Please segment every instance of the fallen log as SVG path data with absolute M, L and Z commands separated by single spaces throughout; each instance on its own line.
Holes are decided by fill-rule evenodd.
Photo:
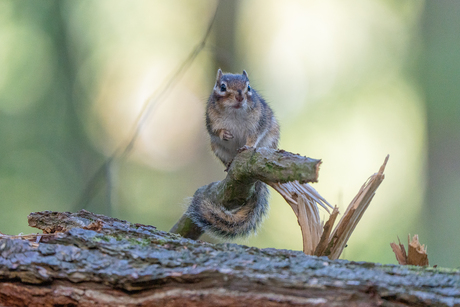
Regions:
M 451 306 L 460 303 L 460 271 L 452 270 L 332 260 L 325 257 L 308 256 L 300 251 L 261 249 L 234 244 L 213 244 L 184 238 L 179 235 L 161 231 L 152 226 L 135 224 L 82 210 L 76 213 L 46 211 L 30 214 L 29 225 L 43 230 L 44 234 L 13 236 L 1 235 L 0 240 L 0 306 L 51 306 L 55 305 L 86 306 L 302 306 Z

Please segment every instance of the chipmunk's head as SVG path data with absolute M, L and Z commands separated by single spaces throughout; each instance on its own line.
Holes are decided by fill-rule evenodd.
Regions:
M 216 101 L 226 107 L 231 107 L 237 109 L 244 108 L 248 105 L 248 101 L 251 102 L 252 98 L 253 91 L 250 86 L 247 71 L 246 73 L 245 69 L 241 75 L 228 73 L 224 74 L 222 73 L 221 69 L 218 69 L 215 86 L 214 87 L 214 94 Z

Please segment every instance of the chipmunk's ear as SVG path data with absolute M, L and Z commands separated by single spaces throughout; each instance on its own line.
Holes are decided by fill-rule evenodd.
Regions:
M 219 68 L 217 72 L 216 81 L 216 83 L 218 83 L 222 77 L 223 75 L 222 70 Z
M 244 70 L 243 69 L 243 74 L 242 75 L 249 79 L 248 76 L 247 72 Z

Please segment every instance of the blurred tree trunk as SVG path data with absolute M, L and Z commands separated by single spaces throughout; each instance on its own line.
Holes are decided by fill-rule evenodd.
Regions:
M 239 0 L 221 0 L 214 27 L 214 39 L 215 47 L 214 51 L 215 67 L 215 72 L 219 67 L 225 72 L 232 72 L 236 73 L 236 48 L 235 41 L 237 18 Z
M 69 10 L 73 9 L 69 2 L 54 0 L 49 18 L 48 32 L 55 50 L 57 63 L 56 80 L 56 95 L 60 95 L 60 99 L 54 98 L 48 103 L 56 105 L 48 107 L 59 110 L 57 126 L 52 136 L 57 140 L 58 152 L 71 161 L 75 168 L 79 173 L 74 182 L 69 182 L 70 197 L 80 201 L 77 207 L 86 207 L 100 187 L 100 182 L 97 188 L 92 187 L 92 194 L 82 190 L 103 161 L 103 157 L 94 148 L 87 137 L 80 117 L 85 114 L 84 96 L 77 82 L 78 67 L 77 60 L 77 49 L 72 47 L 73 43 L 68 31 Z M 101 193 L 97 196 L 105 197 L 105 201 L 100 199 L 96 202 L 106 206 L 98 209 L 110 215 L 110 197 L 106 196 L 111 193 Z M 110 181 L 108 175 L 110 171 L 105 171 L 106 179 Z M 100 176 L 99 181 L 104 181 L 104 177 Z M 56 133 L 64 136 L 59 138 Z M 110 189 L 110 183 L 105 185 Z M 88 195 L 79 195 L 83 193 Z
M 429 249 L 438 251 L 438 264 L 445 266 L 458 266 L 458 251 L 460 251 L 460 240 L 456 239 L 447 243 L 447 239 L 458 233 L 460 217 L 460 101 L 460 1 L 450 0 L 452 1 L 426 1 L 425 10 L 422 20 L 422 35 L 424 43 L 424 50 L 422 54 L 420 79 L 425 93 L 427 117 L 428 141 L 428 168 L 426 192 L 425 223 L 429 237 L 427 241 Z M 449 252 L 441 252 L 446 246 L 450 246 Z

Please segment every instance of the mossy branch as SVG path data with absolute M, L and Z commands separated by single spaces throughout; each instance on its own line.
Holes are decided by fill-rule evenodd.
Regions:
M 317 182 L 318 178 L 318 173 L 321 160 L 309 158 L 281 150 L 277 150 L 266 148 L 249 148 L 238 153 L 228 169 L 228 174 L 224 180 L 207 185 L 200 188 L 195 192 L 193 198 L 220 204 L 230 210 L 239 207 L 256 192 L 255 185 L 258 180 L 268 184 L 277 183 L 283 183 L 295 181 L 302 183 Z M 197 226 L 185 213 L 170 231 L 176 233 L 188 238 L 198 239 L 204 230 Z

